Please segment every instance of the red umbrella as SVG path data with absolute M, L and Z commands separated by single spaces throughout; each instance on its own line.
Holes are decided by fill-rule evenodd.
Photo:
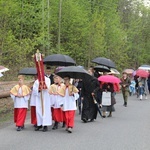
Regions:
M 120 79 L 114 76 L 110 75 L 105 75 L 101 76 L 97 79 L 102 82 L 113 83 L 120 83 L 122 81 Z
M 136 71 L 136 75 L 140 77 L 147 78 L 149 75 L 150 74 L 146 71 L 141 69 L 139 69 Z

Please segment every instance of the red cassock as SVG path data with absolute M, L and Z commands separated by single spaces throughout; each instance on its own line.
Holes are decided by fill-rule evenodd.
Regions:
M 60 109 L 62 108 L 54 108 L 53 111 L 53 117 L 54 121 L 60 122 L 64 122 L 65 121 L 64 118 L 64 112 Z
M 53 107 L 49 108 L 51 109 L 52 115 L 52 120 L 54 120 L 54 108 Z
M 24 126 L 24 124 L 26 117 L 27 112 L 27 108 L 14 108 L 14 121 L 16 124 L 16 126 Z
M 65 122 L 67 127 L 69 128 L 69 127 L 73 128 L 74 126 L 74 120 L 75 114 L 75 110 L 70 111 L 72 110 L 68 111 L 66 111 L 64 112 L 65 116 Z
M 35 106 L 31 106 L 31 124 L 36 125 L 37 125 L 36 110 L 36 107 Z

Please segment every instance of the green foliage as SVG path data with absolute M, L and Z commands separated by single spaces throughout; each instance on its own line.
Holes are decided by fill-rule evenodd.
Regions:
M 10 78 L 9 74 L 11 74 L 12 74 L 11 78 L 16 76 L 19 70 L 24 67 L 35 66 L 32 57 L 38 47 L 43 54 L 48 55 L 58 53 L 69 55 L 76 60 L 77 64 L 89 67 L 92 59 L 99 56 L 109 58 L 115 62 L 118 70 L 122 70 L 126 68 L 136 68 L 142 64 L 150 64 L 150 43 L 149 45 L 150 37 L 150 8 L 145 6 L 137 0 L 108 0 L 110 1 L 102 0 L 36 0 L 32 1 L 26 0 L 19 1 L 15 0 L 0 0 L 0 64 L 10 68 L 10 70 L 8 75 L 6 72 L 5 78 Z

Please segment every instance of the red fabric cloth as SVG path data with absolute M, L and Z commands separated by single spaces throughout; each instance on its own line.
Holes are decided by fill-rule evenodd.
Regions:
M 18 122 L 17 121 L 18 108 L 14 108 L 14 123 Z
M 64 120 L 64 114 L 62 110 L 60 109 L 62 108 L 55 108 L 54 107 L 53 112 L 54 121 L 61 122 L 65 121 Z
M 27 108 L 15 108 L 14 111 L 14 121 L 16 124 L 16 126 L 23 126 L 25 122 L 27 112 Z
M 47 87 L 45 81 L 44 69 L 43 58 L 40 52 L 39 55 L 41 60 L 37 60 L 36 58 L 38 58 L 35 56 L 39 54 L 36 53 L 34 57 L 35 62 L 38 76 L 39 86 L 39 90 L 46 89 L 47 89 Z
M 35 106 L 31 106 L 31 124 L 36 125 L 37 125 L 36 110 L 36 107 Z
M 74 120 L 75 114 L 75 110 L 71 110 L 73 111 L 66 111 L 64 112 L 65 116 L 65 121 L 67 128 L 69 127 L 73 128 L 74 126 Z
M 120 88 L 118 83 L 115 83 L 113 84 L 114 88 L 114 92 L 120 92 Z

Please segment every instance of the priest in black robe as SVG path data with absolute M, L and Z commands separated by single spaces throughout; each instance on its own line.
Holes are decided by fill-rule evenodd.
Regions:
M 83 122 L 87 122 L 91 121 L 90 122 L 97 118 L 97 107 L 95 103 L 94 104 L 93 96 L 95 97 L 98 103 L 100 103 L 100 98 L 98 97 L 98 93 L 100 90 L 100 85 L 98 79 L 95 77 L 93 75 L 91 71 L 90 73 L 90 69 L 89 72 L 92 76 L 91 75 L 91 79 L 86 80 L 86 79 L 83 80 L 82 93 L 82 102 L 83 104 L 82 109 L 81 120 L 85 121 Z

